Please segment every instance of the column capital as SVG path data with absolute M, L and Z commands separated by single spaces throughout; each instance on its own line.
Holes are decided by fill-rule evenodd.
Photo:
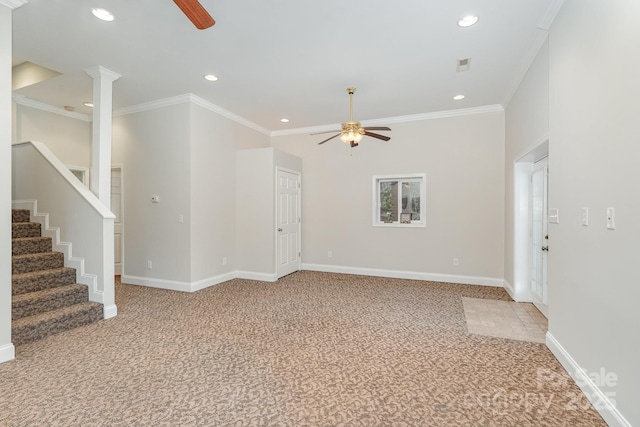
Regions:
M 84 70 L 88 75 L 94 79 L 98 78 L 102 78 L 107 79 L 111 81 L 115 81 L 121 77 L 121 75 L 101 66 L 93 66 L 95 67 L 90 67 Z
M 5 6 L 11 9 L 15 9 L 20 7 L 27 3 L 27 0 L 0 0 L 0 5 L 1 5 Z

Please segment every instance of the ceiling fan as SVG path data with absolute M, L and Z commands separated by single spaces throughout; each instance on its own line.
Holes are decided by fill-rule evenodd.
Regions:
M 392 130 L 388 127 L 362 127 L 360 122 L 353 119 L 353 95 L 355 92 L 356 88 L 351 87 L 346 89 L 350 97 L 350 119 L 341 124 L 342 130 L 338 131 L 330 131 L 314 133 L 310 135 L 315 135 L 333 132 L 340 132 L 318 143 L 320 145 L 339 136 L 342 141 L 349 144 L 352 147 L 357 147 L 364 136 L 368 136 L 389 142 L 390 137 L 368 131 L 374 130 L 381 131 L 381 130 L 388 131 Z
M 215 21 L 202 5 L 200 4 L 198 0 L 173 0 L 176 4 L 198 29 L 202 30 L 211 27 L 215 24 Z

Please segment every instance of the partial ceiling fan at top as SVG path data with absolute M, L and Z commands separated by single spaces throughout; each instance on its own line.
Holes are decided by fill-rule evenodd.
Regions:
M 390 127 L 362 127 L 360 122 L 353 119 L 353 95 L 355 92 L 356 88 L 351 87 L 346 89 L 350 97 L 350 119 L 341 124 L 342 130 L 313 133 L 310 135 L 315 135 L 333 132 L 339 132 L 339 133 L 318 143 L 320 145 L 339 136 L 342 141 L 349 144 L 352 147 L 357 147 L 364 136 L 368 136 L 389 142 L 390 137 L 375 133 L 370 132 L 371 130 L 384 131 L 390 131 Z
M 211 27 L 215 24 L 215 21 L 202 5 L 200 4 L 198 0 L 174 0 L 174 2 L 198 29 L 202 30 Z

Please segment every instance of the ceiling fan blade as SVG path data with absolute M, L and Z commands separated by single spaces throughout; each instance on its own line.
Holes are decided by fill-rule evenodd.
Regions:
M 366 131 L 365 130 L 364 135 L 379 139 L 386 141 L 389 141 L 391 138 L 387 136 L 382 135 Z
M 352 148 L 355 147 L 356 147 L 360 144 L 359 143 L 351 142 L 350 145 Z
M 198 0 L 173 0 L 176 4 L 198 29 L 202 30 L 210 27 L 215 24 L 215 20 L 211 16 L 199 2 Z
M 342 134 L 339 133 L 335 135 L 322 141 L 317 144 L 320 145 L 330 140 L 339 136 L 340 135 Z
M 314 135 L 330 133 L 336 132 L 340 132 L 340 130 L 334 130 L 330 131 L 326 131 L 322 132 L 312 133 L 309 135 Z
M 380 131 L 383 130 L 388 131 L 392 130 L 388 127 L 363 127 L 363 129 L 368 130 L 376 130 Z

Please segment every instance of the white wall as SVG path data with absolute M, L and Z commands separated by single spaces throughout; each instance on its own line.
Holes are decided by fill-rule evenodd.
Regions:
M 124 255 L 123 276 L 189 283 L 190 279 L 191 260 L 189 219 L 191 214 L 191 174 L 189 170 L 191 157 L 190 136 L 190 107 L 188 103 L 176 105 L 115 117 L 113 123 L 113 163 L 122 165 L 124 191 Z M 185 215 L 185 223 L 177 223 L 178 211 Z M 150 198 L 155 195 L 159 195 L 160 203 L 152 203 Z M 148 269 L 146 261 L 152 261 L 152 270 Z
M 14 349 L 11 340 L 11 191 L 11 129 L 12 117 L 11 92 L 12 10 L 0 3 L 0 363 L 12 359 L 14 355 Z
M 237 268 L 236 251 L 236 147 L 263 147 L 268 145 L 269 137 L 221 116 L 193 103 L 190 110 L 191 153 L 191 221 L 189 225 L 191 230 L 191 281 L 194 282 L 232 272 Z M 223 265 L 222 258 L 227 258 L 227 264 Z M 239 227 L 244 228 L 246 223 L 240 222 Z
M 273 280 L 276 274 L 275 221 L 276 208 L 275 204 L 276 192 L 275 184 L 276 166 L 293 171 L 302 172 L 302 181 L 306 180 L 302 168 L 302 159 L 272 148 L 255 149 L 239 150 L 236 157 L 236 194 L 237 206 L 236 210 L 237 226 L 236 230 L 237 258 L 237 268 L 243 277 Z
M 273 175 L 273 156 L 274 150 L 269 148 L 250 150 L 238 150 L 236 163 L 237 171 L 236 177 L 237 221 L 236 235 L 237 249 L 237 270 L 246 272 L 270 274 L 275 273 L 274 249 L 275 241 L 274 233 L 275 215 L 274 207 L 275 193 Z
M 124 246 L 123 279 L 132 283 L 190 291 L 225 280 L 236 268 L 236 225 L 235 154 L 238 147 L 267 147 L 270 138 L 192 102 L 178 104 L 115 117 L 113 136 L 113 163 L 123 166 L 124 220 Z M 153 195 L 160 196 L 160 203 L 150 203 Z M 153 268 L 148 270 L 147 261 L 152 261 Z M 223 266 L 222 257 L 227 257 L 227 264 Z M 183 223 L 178 222 L 179 215 L 183 216 Z
M 303 158 L 304 166 L 302 198 L 303 235 L 302 260 L 308 264 L 446 275 L 465 279 L 480 278 L 483 283 L 502 283 L 504 252 L 504 113 L 499 111 L 478 114 L 394 124 L 389 143 L 366 137 L 350 156 L 343 143 L 336 139 L 319 146 L 320 136 L 297 135 L 272 137 L 272 145 L 276 148 Z M 384 228 L 372 226 L 372 175 L 427 173 L 427 228 Z M 460 259 L 460 266 L 453 266 L 453 257 Z M 334 258 L 327 258 L 327 251 L 332 251 Z
M 43 143 L 66 165 L 90 168 L 91 164 L 91 123 L 89 122 L 14 103 L 13 132 L 13 142 L 37 141 Z
M 549 226 L 554 238 L 553 251 L 549 251 L 549 280 L 554 282 L 549 295 L 551 316 L 548 330 L 579 366 L 593 373 L 604 369 L 617 375 L 618 381 L 614 387 L 601 386 L 602 391 L 615 393 L 617 408 L 632 425 L 640 425 L 640 362 L 640 343 L 637 332 L 640 316 L 637 304 L 640 299 L 640 271 L 637 267 L 640 236 L 640 199 L 638 195 L 640 147 L 638 120 L 640 116 L 640 80 L 637 73 L 640 68 L 640 29 L 635 22 L 640 13 L 640 2 L 629 0 L 566 0 L 551 29 L 550 38 L 550 155 L 553 165 L 551 171 L 550 208 L 559 208 L 560 224 Z M 605 215 L 607 206 L 616 208 L 616 230 L 607 230 Z M 588 227 L 581 226 L 581 207 L 590 208 L 590 223 Z
M 505 261 L 505 280 L 512 286 L 521 285 L 516 283 L 514 271 L 514 241 L 515 237 L 514 228 L 514 162 L 519 160 L 533 149 L 548 139 L 549 135 L 549 45 L 547 40 L 542 46 L 514 95 L 510 101 L 505 111 Z

